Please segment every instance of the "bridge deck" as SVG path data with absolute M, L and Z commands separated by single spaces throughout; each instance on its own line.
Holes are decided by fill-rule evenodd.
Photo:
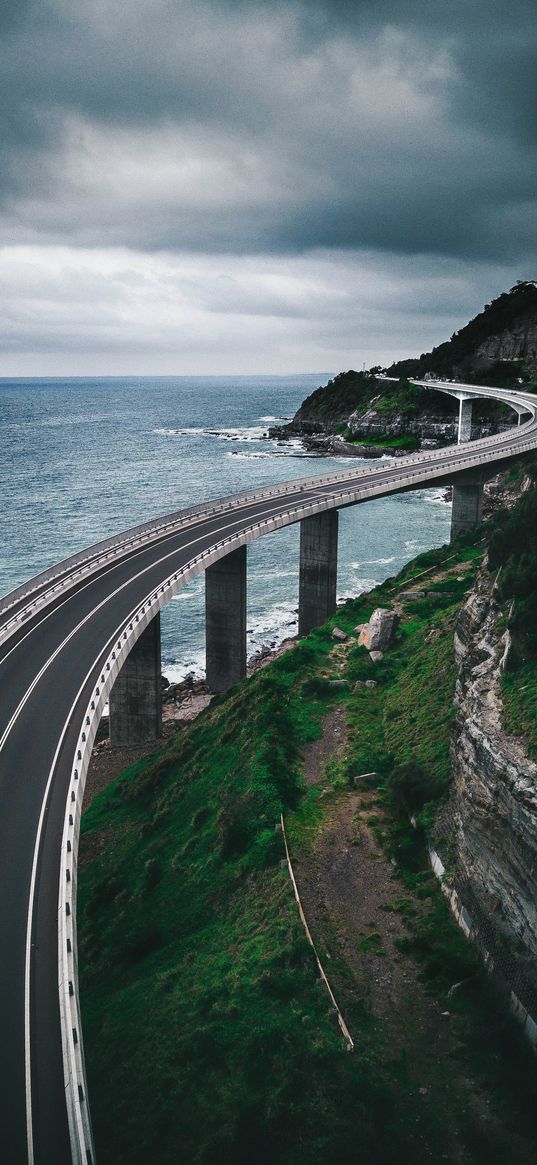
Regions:
M 530 421 L 495 437 L 359 469 L 355 467 L 225 499 L 151 523 L 84 552 L 9 595 L 0 606 L 0 680 L 3 696 L 0 717 L 0 870 L 0 943 L 4 954 L 0 976 L 0 1027 L 4 1049 L 0 1074 L 2 1160 L 14 1165 L 35 1161 L 45 1165 L 87 1161 L 87 1149 L 92 1153 L 80 1036 L 73 1043 L 72 1026 L 79 1023 L 76 989 L 76 948 L 65 954 L 68 935 L 76 947 L 74 924 L 77 830 L 85 769 L 102 709 L 124 658 L 147 623 L 185 582 L 234 548 L 275 529 L 314 514 L 441 481 L 450 481 L 471 469 L 495 469 L 537 447 L 537 398 L 528 394 L 471 387 L 473 394 L 494 397 L 530 413 Z M 64 975 L 73 976 L 74 995 L 69 997 Z M 429 382 L 425 387 L 450 387 Z

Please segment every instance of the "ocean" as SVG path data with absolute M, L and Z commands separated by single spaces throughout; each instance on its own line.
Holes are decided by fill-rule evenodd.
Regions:
M 321 373 L 284 377 L 152 377 L 0 379 L 0 493 L 1 509 L 0 592 L 2 596 L 46 567 L 91 544 L 138 522 L 234 491 L 342 468 L 349 460 L 307 454 L 296 439 L 278 445 L 266 438 L 267 426 L 291 417 L 304 397 L 332 374 Z M 338 586 L 340 599 L 372 588 L 421 551 L 442 544 L 449 539 L 450 509 L 439 487 L 378 500 L 341 511 Z M 263 537 L 248 547 L 248 654 L 265 644 L 274 645 L 297 631 L 299 526 L 295 526 Z M 204 581 L 201 575 L 166 605 L 162 613 L 163 673 L 173 682 L 191 671 L 204 672 Z

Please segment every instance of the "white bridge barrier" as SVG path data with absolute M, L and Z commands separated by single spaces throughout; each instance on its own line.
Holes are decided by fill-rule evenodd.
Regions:
M 122 622 L 104 650 L 109 649 L 83 718 L 69 784 L 62 839 L 58 907 L 58 973 L 64 1073 L 73 1165 L 94 1165 L 95 1157 L 87 1093 L 78 988 L 76 922 L 77 853 L 84 786 L 98 725 L 114 682 L 136 640 L 165 603 L 190 580 L 233 549 L 267 533 L 322 511 L 354 504 L 424 484 L 535 449 L 537 445 L 537 398 L 522 394 L 457 385 L 457 391 L 468 387 L 475 394 L 524 405 L 533 416 L 530 422 L 514 429 L 511 437 L 502 434 L 472 442 L 462 458 L 445 449 L 397 459 L 395 476 L 388 468 L 380 481 L 367 481 L 373 473 L 378 479 L 379 467 L 368 467 L 288 482 L 272 487 L 217 499 L 141 525 L 77 554 L 14 590 L 0 605 L 0 645 L 23 625 L 24 621 L 103 568 L 107 562 L 116 561 L 204 519 L 248 506 L 257 501 L 271 501 L 308 490 L 310 496 L 295 500 L 289 509 L 282 509 L 256 520 L 197 555 L 182 568 L 167 576 Z M 282 817 L 282 827 L 289 871 L 301 917 L 349 1050 L 355 1047 L 318 957 L 303 911 L 289 856 Z M 80 697 L 98 662 L 98 655 L 73 705 L 68 723 L 75 713 Z M 312 490 L 333 486 L 333 492 L 312 496 Z M 449 391 L 448 386 L 427 382 L 425 386 Z
M 300 479 L 265 488 L 242 492 L 216 499 L 143 523 L 80 552 L 43 572 L 8 594 L 0 603 L 0 645 L 33 615 L 51 603 L 56 597 L 102 569 L 107 562 L 114 562 L 148 545 L 177 533 L 184 527 L 204 519 L 260 501 L 281 498 L 298 491 L 331 485 L 335 487 L 357 477 L 357 471 L 350 469 L 331 474 Z M 525 441 L 525 430 L 533 428 L 537 411 L 537 397 L 509 390 L 497 390 L 464 385 L 451 386 L 442 382 L 415 382 L 427 388 L 438 389 L 452 395 L 468 390 L 476 397 L 499 399 L 519 411 L 522 406 L 531 414 L 531 421 L 514 428 L 509 435 L 504 432 L 468 443 L 472 452 L 454 462 L 445 448 L 398 458 L 396 463 L 397 477 L 389 484 L 371 487 L 370 493 L 376 496 L 421 484 L 507 457 L 534 450 L 537 444 L 537 436 Z M 366 498 L 360 496 L 361 488 L 349 489 L 347 502 L 343 498 L 339 504 L 349 505 Z M 377 466 L 359 468 L 359 475 L 367 492 L 367 476 L 380 473 Z M 513 446 L 512 451 L 496 450 L 495 445 L 507 443 Z M 405 480 L 400 479 L 399 472 L 405 466 L 410 470 Z M 386 477 L 390 476 L 391 467 L 386 467 Z

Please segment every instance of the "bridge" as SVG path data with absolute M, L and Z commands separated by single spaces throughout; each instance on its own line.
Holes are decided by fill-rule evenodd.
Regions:
M 3 695 L 0 716 L 0 939 L 2 954 L 0 977 L 0 1029 L 2 1036 L 0 1158 L 10 1165 L 92 1165 L 95 1159 L 85 1075 L 77 980 L 76 915 L 76 854 L 85 777 L 99 720 L 109 700 L 111 740 L 117 744 L 155 739 L 160 731 L 160 609 L 193 576 L 206 572 L 207 683 L 210 690 L 222 692 L 246 674 L 246 547 L 250 541 L 292 523 L 300 522 L 299 634 L 321 624 L 336 608 L 338 509 L 389 494 L 444 483 L 453 484 L 452 537 L 480 520 L 483 482 L 518 457 L 537 449 L 537 396 L 522 392 L 431 381 L 415 383 L 454 394 L 459 400 L 459 444 L 385 462 L 297 480 L 212 501 L 141 525 L 77 554 L 17 588 L 0 603 L 0 682 Z M 503 401 L 518 413 L 518 424 L 494 436 L 470 442 L 472 401 L 484 397 Z

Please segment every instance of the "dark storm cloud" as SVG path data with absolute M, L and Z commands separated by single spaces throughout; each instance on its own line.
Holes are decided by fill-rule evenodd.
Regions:
M 487 258 L 526 256 L 534 235 L 535 154 L 535 14 L 533 2 L 495 3 L 490 0 L 415 3 L 304 0 L 291 2 L 129 0 L 120 6 L 110 0 L 35 0 L 35 4 L 5 6 L 0 51 L 0 122 L 4 141 L 0 188 L 0 238 L 4 241 L 227 252 L 294 252 L 316 248 L 365 248 L 401 254 L 423 253 Z

